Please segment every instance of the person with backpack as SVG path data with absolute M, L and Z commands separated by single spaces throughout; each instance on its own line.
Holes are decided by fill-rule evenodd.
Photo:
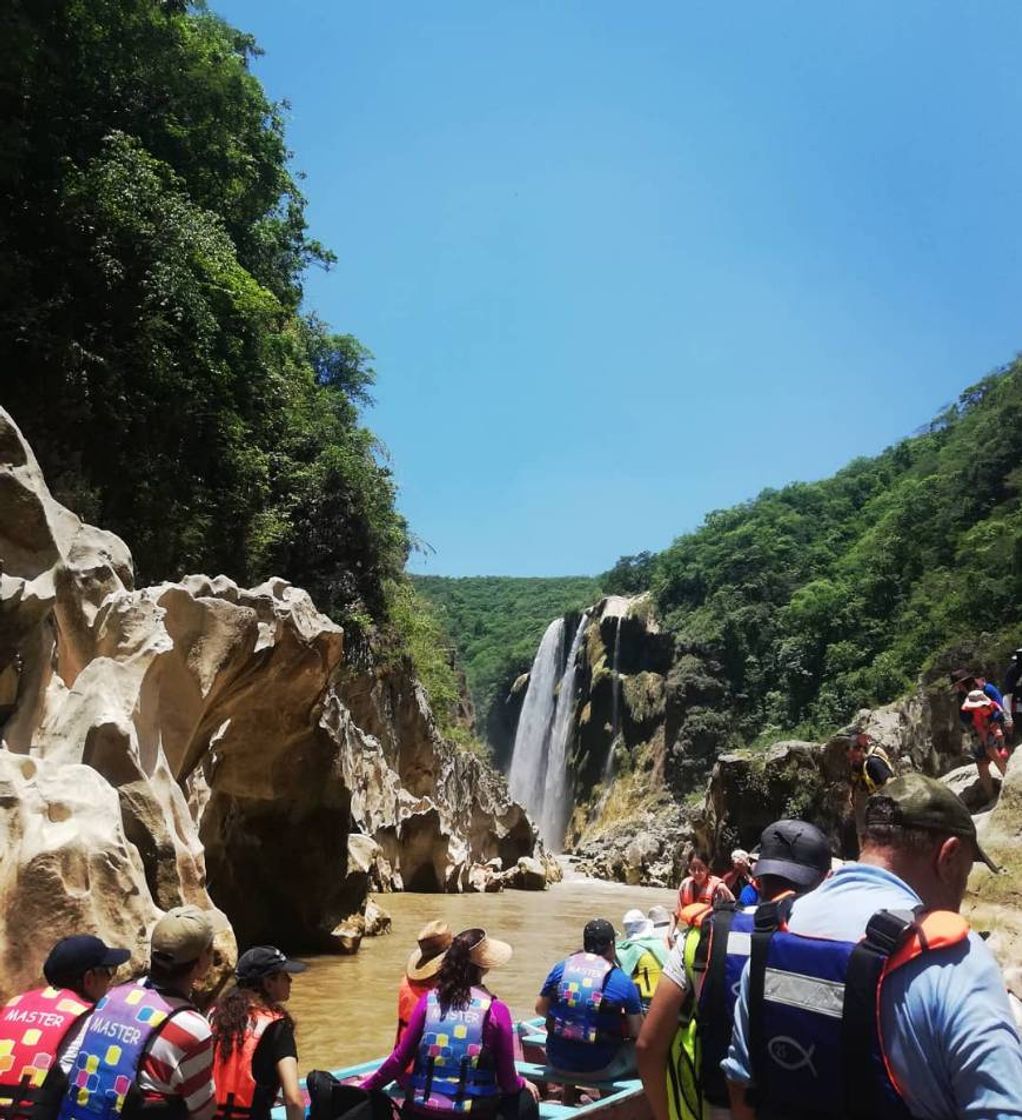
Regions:
M 1015 719 L 1022 719 L 1022 648 L 1015 650 L 1012 655 L 1010 664 L 1006 672 L 1002 690 L 1005 715 L 1005 731 L 1007 740 L 1012 742 Z
M 554 965 L 547 977 L 535 1006 L 537 1013 L 547 1019 L 547 1063 L 560 1073 L 571 1076 L 581 1074 L 592 1080 L 607 1080 L 633 1073 L 635 1068 L 634 1040 L 638 1036 L 642 1021 L 642 1007 L 637 987 L 617 963 L 615 930 L 609 921 L 595 917 L 584 926 L 582 949 Z
M 638 1046 L 639 1071 L 656 1120 L 727 1120 L 729 1095 L 719 1067 L 728 1050 L 738 982 L 748 953 L 755 924 L 761 914 L 766 919 L 769 909 L 819 886 L 831 869 L 831 846 L 821 830 L 804 821 L 784 819 L 769 825 L 761 835 L 754 870 L 764 906 L 743 908 L 725 902 L 694 916 L 694 931 L 687 946 L 676 946 L 665 966 L 663 978 L 640 1035 Z M 768 920 L 780 921 L 784 911 L 775 909 Z
M 211 1017 L 218 1120 L 267 1120 L 279 1092 L 283 1098 L 286 1120 L 303 1120 L 306 1111 L 299 1086 L 297 1051 L 293 1020 L 283 1006 L 291 996 L 292 975 L 306 971 L 306 964 L 289 959 L 275 946 L 257 946 L 240 955 L 235 970 L 236 987 L 218 1000 Z
M 632 909 L 625 914 L 623 920 L 624 939 L 617 942 L 616 949 L 618 963 L 623 972 L 630 977 L 637 988 L 644 1013 L 648 1010 L 660 978 L 661 972 L 669 951 L 664 937 L 658 934 L 652 921 L 638 909 Z
M 105 995 L 119 966 L 130 960 L 130 950 L 109 947 L 98 937 L 82 934 L 63 938 L 53 946 L 42 968 L 47 986 L 22 993 L 9 1000 L 0 1013 L 0 1117 L 21 1120 L 56 1120 L 88 1017 L 96 1002 Z
M 961 706 L 960 715 L 974 735 L 973 758 L 975 762 L 984 794 L 988 801 L 994 797 L 995 791 L 990 774 L 991 761 L 1004 777 L 1008 754 L 1005 742 L 1005 735 L 1003 727 L 1004 713 L 1002 706 L 983 691 L 977 688 L 969 692 Z
M 734 1120 L 775 1117 L 868 1117 L 872 1120 L 937 1120 L 1022 1117 L 1022 1049 L 999 966 L 984 942 L 958 913 L 974 861 L 998 871 L 981 848 L 969 810 L 945 784 L 912 772 L 889 783 L 867 805 L 861 861 L 840 866 L 819 888 L 795 901 L 785 927 L 753 932 L 750 960 L 742 975 L 730 1050 L 724 1063 Z
M 486 971 L 504 964 L 512 957 L 512 946 L 487 935 L 484 930 L 475 928 L 463 931 L 453 938 L 438 974 L 436 987 L 422 996 L 398 1045 L 375 1073 L 361 1082 L 361 1088 L 372 1095 L 402 1076 L 413 1062 L 402 1115 L 410 1120 L 436 1120 L 454 1112 L 510 1120 L 537 1120 L 539 1088 L 517 1074 L 514 1056 L 514 1027 L 509 1008 L 482 984 Z

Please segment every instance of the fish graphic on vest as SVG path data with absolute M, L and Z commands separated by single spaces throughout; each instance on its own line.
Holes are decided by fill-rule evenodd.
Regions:
M 184 1115 L 184 1100 L 152 1105 L 143 1103 L 137 1081 L 139 1067 L 152 1042 L 170 1017 L 189 1007 L 173 1007 L 156 989 L 133 983 L 114 987 L 99 1001 L 87 1025 L 59 1114 L 59 1120 L 111 1120 L 122 1115 L 129 1118 L 144 1110 L 147 1116 L 177 1111 Z
M 21 994 L 10 1000 L 0 1013 L 0 1120 L 53 1120 L 59 1110 L 66 1084 L 57 1056 L 65 1039 L 93 1007 L 71 990 L 46 987 Z

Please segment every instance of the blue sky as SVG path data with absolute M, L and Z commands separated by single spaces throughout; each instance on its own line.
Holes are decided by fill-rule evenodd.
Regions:
M 403 513 L 436 553 L 412 558 L 411 569 L 446 575 L 599 573 L 623 554 L 662 547 L 714 510 L 792 480 L 822 478 L 856 455 L 873 453 L 920 426 L 966 386 L 1022 349 L 1022 255 L 1019 251 L 1022 7 L 1014 0 L 939 5 L 926 0 L 709 4 L 570 2 L 359 4 L 329 0 L 210 0 L 215 11 L 256 36 L 266 53 L 255 66 L 270 95 L 290 101 L 289 142 L 305 181 L 311 231 L 339 254 L 338 268 L 309 276 L 307 302 L 335 328 L 356 334 L 376 355 L 377 403 L 366 418 L 390 451 Z

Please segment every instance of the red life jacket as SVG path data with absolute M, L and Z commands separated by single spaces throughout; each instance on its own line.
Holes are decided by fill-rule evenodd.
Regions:
M 213 1077 L 216 1091 L 217 1117 L 226 1120 L 232 1117 L 269 1117 L 273 1103 L 268 1094 L 256 1081 L 252 1072 L 252 1064 L 256 1049 L 267 1028 L 273 1023 L 285 1018 L 283 1012 L 257 1006 L 250 1012 L 249 1025 L 239 1045 L 236 1039 L 229 1056 L 224 1058 L 218 1044 L 214 1049 Z
M 398 1021 L 395 1045 L 399 1042 L 410 1022 L 413 1013 L 422 996 L 436 987 L 437 978 L 435 976 L 425 981 L 414 981 L 404 976 L 399 987 L 398 998 Z
M 27 992 L 10 1000 L 0 1013 L 0 1120 L 50 1120 L 57 1115 L 68 1082 L 57 1061 L 57 1054 L 66 1037 L 93 1008 L 72 990 L 47 987 Z

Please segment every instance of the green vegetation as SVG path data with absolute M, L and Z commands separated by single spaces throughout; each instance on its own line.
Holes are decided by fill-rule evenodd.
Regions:
M 248 67 L 256 49 L 253 39 L 185 0 L 93 0 L 89 3 L 9 1 L 0 16 L 3 43 L 0 193 L 0 398 L 30 439 L 57 499 L 129 541 L 143 581 L 175 577 L 189 570 L 222 571 L 248 584 L 278 572 L 308 588 L 320 606 L 350 623 L 384 614 L 384 583 L 401 573 L 409 545 L 404 521 L 395 512 L 392 480 L 358 414 L 374 378 L 370 354 L 353 337 L 335 334 L 301 308 L 302 274 L 309 264 L 329 265 L 334 258 L 305 231 L 304 201 L 288 168 L 281 107 L 269 101 Z
M 735 713 L 735 728 L 746 741 L 794 729 L 809 735 L 845 722 L 858 707 L 887 702 L 906 690 L 939 653 L 953 646 L 993 650 L 1019 635 L 1022 611 L 1022 364 L 1016 363 L 972 387 L 922 431 L 874 458 L 858 458 L 828 480 L 763 491 L 754 501 L 707 515 L 703 525 L 656 556 L 625 557 L 604 578 L 605 586 L 652 589 L 659 614 L 679 645 L 679 663 L 717 683 L 722 695 L 721 710 Z
M 478 725 L 485 728 L 493 702 L 522 672 L 528 671 L 545 629 L 555 617 L 591 604 L 602 595 L 597 580 L 587 577 L 532 578 L 412 576 L 416 590 L 435 605 L 463 666 L 478 716 Z

